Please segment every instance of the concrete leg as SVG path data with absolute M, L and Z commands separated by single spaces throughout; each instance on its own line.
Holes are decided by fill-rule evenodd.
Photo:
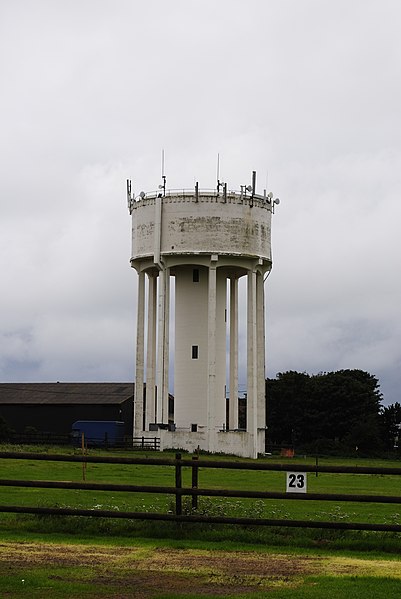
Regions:
M 230 333 L 230 351 L 229 374 L 229 387 L 230 391 L 229 396 L 229 429 L 234 430 L 238 428 L 238 278 L 231 277 L 230 280 L 230 325 L 229 329 Z
M 145 272 L 140 272 L 138 276 L 137 310 L 137 326 L 136 349 L 136 378 L 134 404 L 134 436 L 140 436 L 143 426 L 143 395 L 144 373 L 144 332 L 145 310 Z

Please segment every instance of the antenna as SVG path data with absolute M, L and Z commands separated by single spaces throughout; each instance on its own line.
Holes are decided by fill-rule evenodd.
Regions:
M 165 166 L 165 153 L 163 148 L 162 150 L 161 162 L 162 180 L 163 182 L 160 186 L 159 184 L 159 189 L 162 189 L 163 191 L 163 197 L 165 197 L 166 191 L 166 185 Z
M 126 183 L 127 185 L 127 200 L 129 213 L 131 214 L 133 209 L 134 200 L 132 196 L 132 189 L 131 180 L 127 179 Z
M 220 157 L 218 152 L 217 157 L 217 194 L 219 194 L 220 186 L 221 186 L 220 177 Z

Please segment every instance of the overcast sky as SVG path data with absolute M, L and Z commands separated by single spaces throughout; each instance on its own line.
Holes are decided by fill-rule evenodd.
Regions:
M 136 284 L 136 272 L 130 268 L 130 223 L 125 194 L 125 179 L 132 178 L 134 191 L 155 189 L 160 182 L 160 149 L 165 148 L 167 187 L 215 187 L 216 157 L 220 154 L 221 176 L 232 190 L 251 182 L 251 172 L 256 169 L 258 193 L 266 187 L 282 200 L 272 221 L 273 270 L 267 282 L 267 375 L 292 369 L 311 373 L 357 367 L 378 376 L 386 404 L 400 401 L 401 355 L 401 115 L 401 3 L 397 0 L 27 0 L 0 0 L 0 290 L 0 378 L 1 382 L 92 381 L 128 381 L 133 379 Z

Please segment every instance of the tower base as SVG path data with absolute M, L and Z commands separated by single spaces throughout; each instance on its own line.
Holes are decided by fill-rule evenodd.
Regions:
M 184 450 L 192 453 L 198 450 L 213 453 L 219 453 L 255 459 L 261 454 L 265 454 L 265 429 L 259 429 L 256 436 L 246 431 L 221 431 L 210 433 L 200 431 L 196 432 L 159 430 L 161 451 L 169 449 Z

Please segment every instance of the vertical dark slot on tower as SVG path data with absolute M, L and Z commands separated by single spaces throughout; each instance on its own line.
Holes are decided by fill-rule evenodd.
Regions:
M 199 282 L 199 269 L 193 269 L 193 282 Z

